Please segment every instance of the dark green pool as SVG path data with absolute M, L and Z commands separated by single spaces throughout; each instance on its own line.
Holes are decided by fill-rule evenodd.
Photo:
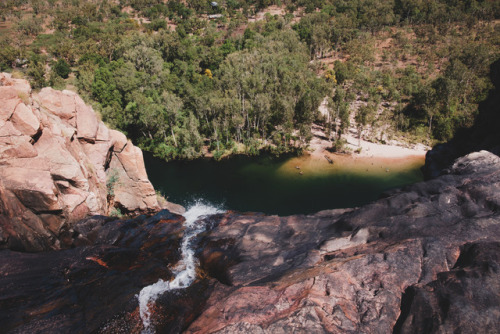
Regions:
M 383 191 L 417 182 L 423 179 L 419 168 L 414 162 L 410 167 L 397 170 L 389 170 L 390 166 L 375 166 L 380 169 L 373 172 L 366 169 L 344 168 L 328 169 L 328 162 L 313 172 L 312 167 L 302 167 L 303 174 L 294 166 L 300 163 L 289 158 L 275 159 L 268 157 L 248 157 L 240 156 L 217 162 L 205 159 L 190 161 L 165 162 L 145 152 L 144 157 L 149 178 L 156 189 L 161 191 L 172 202 L 187 206 L 196 200 L 201 199 L 210 203 L 221 205 L 226 209 L 241 211 L 252 211 L 282 215 L 313 213 L 325 209 L 356 207 L 370 202 L 378 198 Z

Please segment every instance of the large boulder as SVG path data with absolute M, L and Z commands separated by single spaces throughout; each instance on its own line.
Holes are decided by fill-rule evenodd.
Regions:
M 0 176 L 3 181 L 3 186 L 8 190 L 14 193 L 23 205 L 36 211 L 58 211 L 63 209 L 58 199 L 58 191 L 50 172 L 36 169 L 23 168 L 17 167 L 6 167 L 0 169 Z
M 92 108 L 84 103 L 78 95 L 70 91 L 58 91 L 51 88 L 44 88 L 38 93 L 33 93 L 27 81 L 13 78 L 8 74 L 0 74 L 0 175 L 3 181 L 0 186 L 3 196 L 0 235 L 0 249 L 4 247 L 31 251 L 64 247 L 60 240 L 71 231 L 73 223 L 91 214 L 110 214 L 116 206 L 124 214 L 150 213 L 160 209 L 154 189 L 147 177 L 141 150 L 128 141 L 123 134 L 115 130 L 109 130 L 103 122 L 99 121 Z M 116 183 L 116 189 L 110 189 Z
M 10 122 L 7 122 L 5 126 L 0 129 L 0 133 L 9 133 L 5 136 L 0 136 L 0 165 L 6 163 L 12 159 L 25 158 L 29 158 L 36 157 L 37 153 L 36 149 L 32 146 L 31 141 L 31 137 L 26 136 L 22 136 L 18 130 L 14 128 Z
M 97 132 L 99 127 L 99 123 L 95 113 L 92 108 L 84 103 L 82 99 L 78 96 L 76 96 L 75 99 L 77 115 L 77 134 L 78 138 L 87 140 L 93 142 L 96 140 Z
M 47 111 L 68 122 L 71 126 L 76 127 L 76 105 L 75 98 L 76 94 L 70 91 L 58 91 L 48 87 L 42 89 L 36 96 L 37 101 L 41 108 L 45 111 Z
M 23 103 L 17 104 L 17 106 L 12 116 L 11 121 L 16 128 L 23 134 L 31 137 L 38 133 L 41 124 L 37 117 L 34 114 L 31 108 L 30 108 Z
M 141 150 L 129 141 L 124 144 L 122 135 L 118 135 L 115 130 L 110 137 L 114 138 L 116 150 L 113 147 L 112 157 L 108 171 L 108 179 L 112 181 L 108 183 L 113 192 L 115 205 L 119 208 L 121 208 L 127 212 L 132 212 L 136 210 L 145 211 L 153 207 L 158 206 L 158 199 L 155 191 L 148 179 Z M 142 193 L 141 197 L 136 196 L 137 193 Z

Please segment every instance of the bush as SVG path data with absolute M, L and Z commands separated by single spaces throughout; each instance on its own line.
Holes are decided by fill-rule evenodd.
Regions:
M 346 140 L 341 138 L 334 141 L 332 144 L 331 150 L 334 152 L 341 153 L 346 151 L 345 144 L 346 146 L 347 142 Z
M 110 213 L 111 218 L 112 217 L 116 217 L 120 218 L 124 217 L 124 216 L 120 209 L 118 208 L 113 208 Z
M 112 169 L 109 173 L 107 179 L 106 185 L 108 198 L 114 197 L 114 188 L 119 178 L 118 172 L 114 169 Z
M 64 59 L 61 59 L 57 61 L 58 62 L 54 65 L 53 69 L 56 74 L 60 77 L 66 80 L 71 72 L 71 69 L 69 65 Z
M 215 152 L 214 150 L 213 156 L 216 161 L 220 161 L 224 153 L 224 151 L 222 150 L 216 150 Z

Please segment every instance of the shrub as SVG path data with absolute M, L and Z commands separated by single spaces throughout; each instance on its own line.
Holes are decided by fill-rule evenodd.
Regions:
M 108 197 L 113 197 L 114 195 L 114 188 L 116 184 L 118 181 L 119 176 L 117 171 L 114 169 L 112 169 L 108 174 L 107 180 L 106 184 Z
M 71 69 L 68 63 L 63 59 L 59 59 L 53 68 L 54 72 L 60 77 L 66 80 L 71 72 Z

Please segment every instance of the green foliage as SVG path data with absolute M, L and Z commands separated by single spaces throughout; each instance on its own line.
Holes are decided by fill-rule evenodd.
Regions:
M 66 80 L 71 72 L 71 69 L 69 65 L 64 59 L 60 59 L 54 64 L 53 69 L 55 73 L 56 74 L 60 77 Z
M 45 62 L 43 58 L 37 55 L 33 54 L 30 59 L 28 66 L 29 69 L 27 73 L 30 79 L 31 86 L 35 89 L 44 88 L 47 84 L 45 77 L 45 65 L 44 67 Z
M 0 43 L 0 71 L 5 71 L 10 69 L 14 66 L 18 53 L 15 48 L 6 43 Z
M 30 36 L 35 36 L 41 32 L 42 30 L 42 20 L 36 17 L 31 17 L 33 18 L 25 18 L 18 22 L 17 26 L 17 30 L 22 34 L 29 37 Z
M 117 171 L 113 169 L 109 172 L 108 172 L 106 184 L 107 192 L 108 199 L 114 197 L 114 189 L 119 179 L 119 176 Z
M 346 146 L 347 142 L 345 139 L 341 138 L 339 138 L 332 143 L 331 151 L 333 152 L 340 153 L 345 153 L 346 151 Z
M 114 207 L 114 209 L 113 207 L 109 214 L 111 217 L 115 217 L 120 218 L 124 217 L 124 215 L 121 211 L 120 208 L 118 208 Z
M 294 25 L 294 28 L 297 32 L 300 38 L 309 45 L 311 56 L 322 58 L 325 53 L 328 52 L 337 41 L 338 36 L 335 32 L 335 27 L 330 24 L 330 19 L 328 15 L 324 13 L 313 13 L 305 16 L 298 24 Z
M 197 158 L 206 145 L 216 157 L 244 148 L 248 154 L 256 154 L 267 144 L 276 155 L 303 145 L 311 138 L 311 122 L 323 121 L 330 139 L 340 144 L 354 111 L 359 132 L 376 121 L 390 123 L 398 130 L 442 140 L 450 138 L 459 128 L 470 126 L 474 120 L 478 103 L 485 98 L 491 85 L 487 77 L 489 64 L 498 56 L 498 30 L 492 20 L 500 18 L 499 1 L 399 0 L 249 0 L 229 0 L 212 9 L 209 1 L 194 0 L 182 1 L 137 0 L 93 1 L 29 0 L 33 10 L 27 14 L 18 10 L 23 2 L 9 1 L 0 3 L 1 19 L 14 22 L 9 34 L 0 35 L 0 71 L 19 67 L 29 77 L 35 89 L 49 84 L 62 89 L 73 68 L 80 95 L 91 102 L 110 126 L 122 130 L 143 148 L 164 159 Z M 270 5 L 282 6 L 288 13 L 284 16 L 266 14 L 262 20 L 250 24 L 247 19 Z M 316 110 L 325 96 L 329 99 L 327 115 L 320 116 Z M 381 36 L 392 37 L 391 47 L 380 53 Z M 318 65 L 327 56 L 336 60 L 332 67 Z M 205 14 L 222 13 L 224 19 L 208 21 Z M 292 13 L 298 8 L 305 9 L 306 15 L 296 18 Z M 121 9 L 129 6 L 136 10 L 130 15 Z M 175 32 L 167 29 L 167 23 L 177 25 Z M 52 66 L 49 74 L 44 73 L 48 63 Z M 383 109 L 383 117 L 376 113 L 377 108 Z M 423 72 L 421 64 L 429 64 Z M 56 31 L 42 33 L 47 28 Z
M 220 150 L 216 150 L 215 152 L 214 150 L 213 157 L 216 161 L 220 161 L 224 153 L 224 151 Z

